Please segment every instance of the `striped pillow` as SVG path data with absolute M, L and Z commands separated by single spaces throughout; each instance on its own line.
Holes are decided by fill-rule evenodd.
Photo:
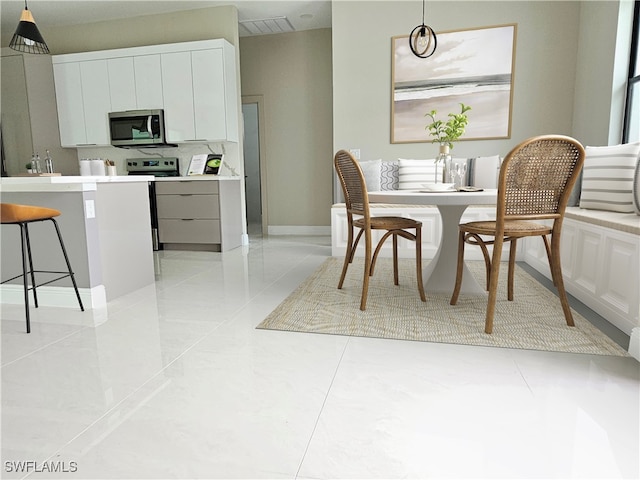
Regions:
M 634 213 L 633 193 L 634 174 L 640 153 L 640 143 L 613 146 L 593 147 L 586 146 L 586 155 L 584 164 L 580 202 L 580 208 L 612 211 L 624 213 Z
M 436 164 L 434 159 L 405 159 L 399 158 L 399 168 L 398 172 L 399 176 L 398 190 L 419 190 L 424 188 L 424 184 L 429 183 L 435 183 L 436 177 L 436 169 L 437 167 L 438 182 L 442 182 L 442 163 Z

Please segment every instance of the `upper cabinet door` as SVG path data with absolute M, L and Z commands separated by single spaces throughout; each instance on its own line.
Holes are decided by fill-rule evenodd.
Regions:
M 80 63 L 80 70 L 82 82 L 82 94 L 84 107 L 86 135 L 86 144 L 105 145 L 110 145 L 110 140 L 108 118 L 108 114 L 111 110 L 107 63 L 107 60 L 94 60 Z
M 223 56 L 222 49 L 213 49 L 211 50 L 201 50 L 192 52 L 192 68 L 195 122 L 195 138 L 213 141 L 220 141 L 227 139 L 226 107 Z
M 162 85 L 165 115 L 165 126 L 167 139 L 172 142 L 195 140 L 193 88 L 191 72 L 191 51 L 161 54 Z
M 112 111 L 122 111 L 136 109 L 136 94 L 135 85 L 134 62 L 133 57 L 109 58 L 107 62 L 109 83 L 109 87 Z
M 163 99 L 162 84 L 161 58 L 160 54 L 152 54 L 148 55 L 134 56 L 135 87 L 138 109 L 162 109 L 164 105 Z
M 79 62 L 53 64 L 53 66 L 60 135 L 61 147 L 74 147 L 79 144 L 87 144 L 87 139 L 85 126 L 84 109 L 84 105 L 82 91 L 82 82 Z

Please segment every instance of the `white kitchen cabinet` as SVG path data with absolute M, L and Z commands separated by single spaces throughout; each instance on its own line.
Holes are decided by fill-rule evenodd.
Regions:
M 199 50 L 162 54 L 162 68 L 163 94 L 168 140 L 172 142 L 199 141 L 237 141 L 237 112 L 235 75 L 228 75 L 228 68 L 225 64 L 225 53 L 223 48 Z
M 241 246 L 242 224 L 240 181 L 239 177 L 213 178 L 198 177 L 198 179 L 177 179 L 157 180 L 155 185 L 158 222 L 158 230 L 159 240 L 164 249 L 189 250 L 225 251 Z
M 163 100 L 161 65 L 161 58 L 160 54 L 152 54 L 148 55 L 137 55 L 133 57 L 135 78 L 136 109 L 162 109 L 164 105 Z
M 96 60 L 81 62 L 70 62 L 56 63 L 54 58 L 54 75 L 58 113 L 61 145 L 65 147 L 74 147 L 86 145 L 109 145 L 108 120 L 108 113 L 111 109 L 108 72 L 106 60 Z
M 111 101 L 111 111 L 123 111 L 139 109 L 163 109 L 162 86 L 162 80 L 160 64 L 160 55 L 143 55 L 112 58 L 107 60 L 107 64 L 109 83 L 109 89 Z
M 121 57 L 107 60 L 107 64 L 111 105 L 112 111 L 123 111 L 137 108 L 135 76 L 134 61 L 134 57 Z
M 84 107 L 82 95 L 82 83 L 80 73 L 80 66 L 79 62 L 69 63 L 53 64 L 56 96 L 60 135 L 60 142 L 63 147 L 73 147 L 77 145 L 86 143 L 86 134 L 84 114 Z
M 192 59 L 193 94 L 194 98 L 195 138 L 215 140 L 227 138 L 226 103 L 223 55 L 222 49 L 195 51 L 191 53 Z
M 195 139 L 194 108 L 191 55 L 189 51 L 161 54 L 161 65 L 165 119 L 165 125 L 167 140 L 171 142 L 179 142 Z
M 110 138 L 108 120 L 108 113 L 112 110 L 109 87 L 109 82 L 107 64 L 107 60 L 97 60 L 93 61 L 85 62 L 80 63 L 80 70 L 82 85 L 82 95 L 84 107 L 84 111 L 86 134 L 86 144 L 93 145 L 110 145 Z
M 237 86 L 235 49 L 226 40 L 218 39 L 172 44 L 158 45 L 53 56 L 62 144 L 66 146 L 79 146 L 87 144 L 109 145 L 108 112 L 136 109 L 164 109 L 167 139 L 172 142 L 238 142 L 239 102 Z

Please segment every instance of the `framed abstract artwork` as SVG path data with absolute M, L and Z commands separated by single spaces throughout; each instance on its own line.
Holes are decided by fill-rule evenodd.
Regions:
M 431 138 L 425 128 L 429 121 L 424 115 L 433 110 L 437 111 L 436 119 L 447 120 L 447 113 L 460 113 L 460 102 L 473 108 L 468 112 L 469 123 L 461 140 L 510 138 L 517 24 L 503 25 L 437 33 L 437 51 L 429 58 L 419 58 L 412 54 L 409 46 L 408 35 L 392 37 L 392 74 L 391 143 L 407 143 L 430 142 Z

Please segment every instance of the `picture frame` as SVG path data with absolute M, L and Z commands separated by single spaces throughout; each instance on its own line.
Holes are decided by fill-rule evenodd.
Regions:
M 446 121 L 448 113 L 460 113 L 460 102 L 472 107 L 468 114 L 469 121 L 465 133 L 459 140 L 472 140 L 510 138 L 517 30 L 517 23 L 470 29 L 437 32 L 438 45 L 435 53 L 427 59 L 417 57 L 410 51 L 408 35 L 392 36 L 391 143 L 426 143 L 432 140 L 425 128 L 429 121 L 424 114 L 437 110 L 436 118 Z

